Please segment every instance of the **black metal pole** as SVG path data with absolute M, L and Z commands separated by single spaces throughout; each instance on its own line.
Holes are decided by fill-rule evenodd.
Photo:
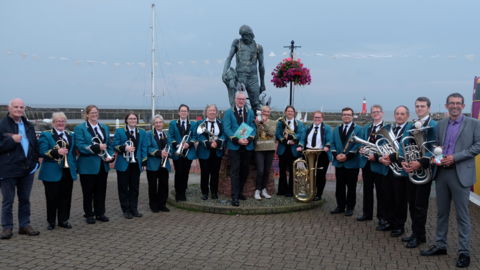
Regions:
M 295 48 L 301 48 L 301 46 L 294 46 L 294 40 L 292 40 L 290 46 L 284 46 L 284 48 L 290 48 L 291 52 L 290 54 L 292 59 L 294 58 L 293 53 Z M 289 101 L 290 106 L 293 106 L 293 82 L 290 82 L 290 103 Z
M 293 106 L 292 102 L 293 96 L 292 86 L 294 86 L 292 84 L 294 83 L 290 82 L 290 103 L 289 101 L 290 106 Z

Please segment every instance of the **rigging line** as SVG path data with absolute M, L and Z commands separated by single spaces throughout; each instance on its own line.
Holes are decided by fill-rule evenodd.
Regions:
M 138 77 L 139 73 L 140 75 L 141 69 L 139 69 L 139 71 L 136 76 L 134 80 L 130 86 L 127 92 L 119 105 L 120 106 L 122 105 L 126 97 L 129 93 Z
M 174 105 L 175 108 L 176 106 L 175 102 L 174 102 L 170 92 L 166 81 L 165 76 L 163 72 L 163 68 L 161 66 L 159 61 L 158 63 L 160 64 L 158 65 L 161 71 L 165 86 L 167 90 L 167 92 L 171 100 L 173 105 Z

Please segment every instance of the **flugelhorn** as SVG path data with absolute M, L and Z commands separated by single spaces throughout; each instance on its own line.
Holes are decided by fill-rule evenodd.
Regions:
M 300 158 L 296 160 L 293 164 L 294 177 L 293 186 L 294 197 L 299 201 L 304 202 L 308 202 L 312 201 L 316 194 L 316 178 L 318 161 L 319 157 L 324 151 L 323 149 L 311 149 L 303 151 L 305 159 Z
M 101 150 L 99 154 L 98 152 L 98 156 L 100 156 L 102 160 L 111 159 L 113 158 L 108 154 L 107 150 Z M 93 145 L 103 144 L 101 139 L 96 135 L 96 136 L 91 139 L 92 146 Z
M 58 162 L 58 165 L 61 165 L 61 163 L 64 159 L 64 162 L 65 160 L 63 168 L 70 168 L 68 164 L 68 160 L 67 157 L 68 153 L 65 155 L 60 155 L 62 156 L 57 159 L 53 159 Z M 59 139 L 61 140 L 56 141 L 56 143 L 53 149 L 61 149 L 66 148 L 67 144 L 63 139 Z
M 166 164 L 168 160 L 168 156 L 166 157 L 162 157 L 161 163 L 161 167 L 164 168 L 166 168 Z M 170 152 L 170 147 L 167 143 L 162 151 L 166 151 L 167 153 Z
M 204 133 L 205 133 L 211 136 L 209 140 L 210 142 L 218 140 L 222 141 L 222 144 L 216 149 L 222 150 L 223 146 L 223 141 L 225 140 L 219 139 L 219 137 L 215 135 L 210 131 L 208 130 L 206 125 L 206 121 L 205 121 L 199 125 L 197 129 L 197 134 L 200 135 Z
M 177 150 L 174 154 L 176 156 L 185 157 L 187 156 L 190 149 L 187 149 L 186 153 L 184 154 L 183 155 L 184 145 L 186 142 L 187 144 L 190 139 L 191 130 L 188 134 L 183 137 Z
M 130 152 L 126 150 L 126 147 L 129 146 L 134 147 L 134 142 L 130 139 L 125 142 L 125 153 L 124 151 L 123 155 L 127 162 L 131 162 L 135 163 L 136 161 L 134 156 L 134 152 Z

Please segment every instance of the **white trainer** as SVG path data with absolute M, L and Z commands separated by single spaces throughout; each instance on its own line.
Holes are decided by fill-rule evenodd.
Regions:
M 257 200 L 261 200 L 260 191 L 261 190 L 256 190 L 255 193 L 254 198 Z
M 271 197 L 267 192 L 268 191 L 264 188 L 262 191 L 262 196 L 268 199 L 272 198 Z

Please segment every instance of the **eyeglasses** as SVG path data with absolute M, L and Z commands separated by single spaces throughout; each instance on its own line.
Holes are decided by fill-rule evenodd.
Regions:
M 314 117 L 314 119 L 322 119 L 324 117 Z
M 460 106 L 464 104 L 461 102 L 450 102 L 449 101 L 448 106 Z
M 383 112 L 381 111 L 374 111 L 376 112 L 371 112 L 371 114 L 379 114 Z
M 235 98 L 240 101 L 245 101 L 247 99 L 243 98 Z
M 90 112 L 89 114 L 96 115 L 94 114 L 98 114 L 98 112 Z
M 184 113 L 188 113 L 188 110 L 181 110 L 178 112 Z
M 60 124 L 64 124 L 67 122 L 65 121 L 58 120 L 54 122 Z
M 342 116 L 344 116 L 349 117 L 347 116 L 352 116 L 352 114 L 342 114 Z
M 137 120 L 137 118 L 129 118 L 126 120 Z

